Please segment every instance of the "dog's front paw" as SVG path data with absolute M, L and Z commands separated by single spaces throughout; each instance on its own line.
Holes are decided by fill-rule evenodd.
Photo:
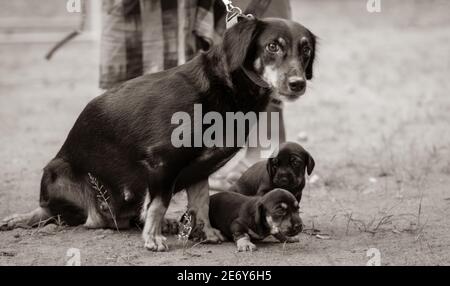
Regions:
M 225 239 L 219 230 L 216 229 L 211 227 L 204 227 L 203 230 L 205 234 L 206 238 L 206 242 L 211 243 L 220 243 L 225 240 Z
M 205 220 L 198 218 L 195 211 L 191 210 L 185 214 L 181 220 L 181 225 L 189 225 L 192 227 L 192 231 L 190 233 L 190 237 L 195 241 L 203 241 L 209 243 L 218 244 L 225 240 L 225 239 L 221 232 L 210 225 L 209 220 L 205 222 Z M 189 217 L 188 221 L 185 220 Z
M 160 235 L 155 235 L 157 236 L 149 236 L 145 241 L 145 245 L 144 245 L 147 250 L 158 252 L 163 252 L 168 250 L 168 246 L 166 244 L 166 239 L 164 236 Z
M 249 251 L 252 252 L 256 250 L 257 248 L 250 240 L 248 237 L 248 235 L 237 240 L 236 245 L 237 243 L 238 252 L 245 252 Z

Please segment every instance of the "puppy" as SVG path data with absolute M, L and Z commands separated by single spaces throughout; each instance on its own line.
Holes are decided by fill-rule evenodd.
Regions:
M 215 228 L 219 229 L 225 237 L 236 242 L 238 251 L 251 251 L 256 250 L 256 246 L 251 242 L 251 239 L 260 240 L 272 235 L 281 242 L 299 242 L 298 237 L 293 237 L 302 231 L 303 226 L 302 221 L 299 215 L 299 204 L 293 195 L 288 191 L 281 189 L 275 189 L 268 192 L 261 197 L 249 197 L 237 193 L 227 192 L 222 192 L 211 196 L 209 214 L 211 225 Z
M 315 162 L 312 156 L 299 144 L 291 142 L 286 142 L 280 146 L 278 153 L 273 157 L 265 161 L 258 162 L 250 167 L 231 188 L 230 190 L 248 196 L 263 195 L 275 188 L 282 188 L 292 193 L 299 203 L 301 201 L 302 191 L 305 185 L 305 170 L 309 176 L 315 167 Z
M 144 223 L 143 236 L 145 248 L 154 251 L 164 251 L 168 249 L 165 238 L 162 234 L 162 223 L 173 194 L 187 188 L 189 208 L 197 213 L 197 218 L 203 222 L 208 241 L 218 242 L 221 238 L 220 232 L 211 227 L 208 216 L 209 194 L 207 177 L 225 164 L 242 146 L 225 147 L 217 146 L 183 147 L 173 145 L 172 137 L 177 126 L 172 122 L 174 113 L 187 114 L 189 120 L 194 117 L 195 105 L 201 105 L 204 112 L 214 112 L 225 118 L 227 113 L 258 113 L 266 110 L 272 94 L 276 93 L 289 100 L 297 99 L 304 94 L 307 80 L 312 78 L 312 67 L 314 59 L 315 37 L 309 30 L 295 22 L 279 19 L 258 19 L 242 17 L 241 21 L 226 31 L 222 42 L 183 65 L 157 73 L 143 75 L 108 91 L 91 101 L 80 114 L 60 150 L 44 169 L 41 181 L 39 207 L 28 213 L 10 216 L 2 222 L 0 229 L 11 229 L 23 224 L 33 226 L 52 217 L 59 217 L 69 225 L 83 224 L 89 228 L 127 228 L 132 220 L 140 219 Z M 192 128 L 183 135 L 193 146 L 199 132 Z M 99 200 L 99 193 L 109 200 Z M 207 126 L 200 126 L 203 134 Z M 245 138 L 250 133 L 246 129 Z

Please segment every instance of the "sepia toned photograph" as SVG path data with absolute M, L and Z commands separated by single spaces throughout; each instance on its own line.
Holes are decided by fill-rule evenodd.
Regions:
M 211 282 L 215 280 L 277 280 L 275 273 L 259 269 L 264 266 L 450 266 L 450 2 L 445 0 L 131 0 L 0 0 L 0 223 L 0 266 L 182 266 L 173 280 Z M 186 266 L 253 266 L 253 272 L 194 273 Z

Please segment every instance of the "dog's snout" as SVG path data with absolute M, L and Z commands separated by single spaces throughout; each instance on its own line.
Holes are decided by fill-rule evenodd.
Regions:
M 293 227 L 295 231 L 300 232 L 303 230 L 303 226 L 302 222 L 298 222 L 300 223 L 295 223 Z
M 302 232 L 303 228 L 303 224 L 300 219 L 299 221 L 294 222 L 292 223 L 290 228 L 288 232 L 289 237 L 290 236 L 294 236 Z
M 302 91 L 306 86 L 306 81 L 301 77 L 295 76 L 288 78 L 288 84 L 291 91 L 296 92 Z
M 288 185 L 290 181 L 289 180 L 287 177 L 282 177 L 279 179 L 279 183 L 282 185 Z
M 295 177 L 290 170 L 289 170 L 285 168 L 279 168 L 278 172 L 277 173 L 274 178 L 274 183 L 278 185 L 280 186 L 278 187 L 288 187 L 295 183 Z
M 301 232 L 303 229 L 303 224 L 302 220 L 299 215 L 294 215 L 292 218 L 292 228 L 297 232 Z

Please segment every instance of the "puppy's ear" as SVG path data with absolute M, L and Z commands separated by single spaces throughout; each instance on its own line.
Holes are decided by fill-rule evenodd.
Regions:
M 258 226 L 262 225 L 263 218 L 264 220 L 265 218 L 265 212 L 263 204 L 261 201 L 259 201 L 256 203 L 255 218 L 255 224 Z
M 307 80 L 311 80 L 313 77 L 313 66 L 315 58 L 316 44 L 316 36 L 310 32 L 311 37 L 312 41 L 312 49 L 311 56 L 309 60 L 308 64 L 305 71 Z
M 312 156 L 308 153 L 307 154 L 307 165 L 306 170 L 307 168 L 307 174 L 310 175 L 311 175 L 312 172 L 315 166 L 315 162 Z
M 270 159 L 267 159 L 267 163 L 266 165 L 267 171 L 271 182 L 272 180 L 273 175 L 272 168 L 272 158 L 268 158 Z
M 225 32 L 223 43 L 223 48 L 227 62 L 230 72 L 236 70 L 243 65 L 247 56 L 248 51 L 256 35 L 258 20 L 254 18 L 241 17 L 239 22 Z

